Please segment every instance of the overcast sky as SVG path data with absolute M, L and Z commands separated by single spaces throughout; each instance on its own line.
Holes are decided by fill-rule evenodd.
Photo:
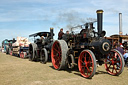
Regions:
M 104 10 L 103 19 L 103 29 L 107 32 L 106 36 L 109 36 L 113 34 L 118 34 L 119 32 L 119 15 L 120 11 L 122 13 L 123 29 L 123 34 L 124 34 L 128 33 L 128 0 L 0 0 L 0 42 L 5 39 L 10 39 L 15 38 L 18 36 L 27 37 L 31 34 L 42 31 L 49 31 L 49 28 L 52 27 L 54 28 L 55 36 L 55 38 L 57 38 L 57 34 L 60 28 L 64 28 L 64 33 L 69 27 L 74 26 L 76 26 L 88 22 L 90 17 L 91 18 L 96 19 L 96 10 L 98 9 L 102 9 Z

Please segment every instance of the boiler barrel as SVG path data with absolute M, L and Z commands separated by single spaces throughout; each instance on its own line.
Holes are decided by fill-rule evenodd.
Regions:
M 102 39 L 92 41 L 90 44 L 90 46 L 94 47 L 94 49 L 93 47 L 94 51 L 99 52 L 103 54 L 108 54 L 110 51 L 112 46 L 111 45 L 110 41 L 106 39 L 100 38 Z

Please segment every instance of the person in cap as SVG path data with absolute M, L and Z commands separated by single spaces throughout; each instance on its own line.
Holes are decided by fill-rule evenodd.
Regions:
M 62 37 L 64 33 L 63 32 L 63 28 L 61 28 L 59 33 L 58 34 L 58 39 L 62 39 Z
M 117 50 L 123 55 L 125 53 L 123 49 L 123 45 L 117 45 L 116 47 L 116 51 Z

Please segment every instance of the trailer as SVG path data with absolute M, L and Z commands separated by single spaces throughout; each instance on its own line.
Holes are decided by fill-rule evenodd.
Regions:
M 23 37 L 17 37 L 17 39 L 15 43 L 14 42 L 10 48 L 11 50 L 10 55 L 12 55 L 22 58 L 28 58 L 29 54 L 28 51 L 30 42 L 29 42 L 27 38 Z

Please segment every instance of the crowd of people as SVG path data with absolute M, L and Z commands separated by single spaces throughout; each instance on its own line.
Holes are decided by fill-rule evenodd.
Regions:
M 63 28 L 61 28 L 58 34 L 58 39 L 62 39 L 64 33 L 65 34 L 63 31 Z M 69 34 L 69 31 L 66 31 L 66 34 Z

